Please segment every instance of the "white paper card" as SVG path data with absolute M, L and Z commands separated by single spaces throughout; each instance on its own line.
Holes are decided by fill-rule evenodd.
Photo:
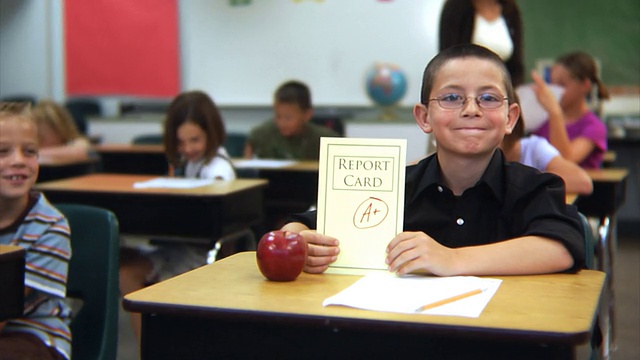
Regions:
M 467 276 L 453 277 L 433 277 L 414 275 L 399 277 L 392 273 L 375 272 L 368 274 L 346 289 L 335 295 L 323 300 L 323 306 L 336 305 L 378 311 L 405 313 L 415 313 L 421 306 L 430 304 L 475 290 L 480 289 L 481 293 L 474 295 L 423 311 L 417 312 L 423 314 L 457 316 L 476 318 L 480 315 L 498 289 L 502 281 L 498 279 Z
M 406 139 L 398 139 L 322 138 L 320 148 L 318 199 L 317 208 L 317 232 L 337 238 L 340 242 L 340 253 L 336 262 L 331 264 L 329 268 L 376 269 L 387 269 L 385 262 L 387 245 L 398 233 L 402 232 L 404 219 L 404 201 L 406 150 Z
M 135 188 L 176 188 L 180 189 L 193 188 L 209 185 L 215 181 L 212 179 L 202 179 L 180 178 L 165 178 L 161 177 L 159 178 L 155 178 L 147 181 L 134 183 L 133 186 Z
M 534 84 L 525 84 L 518 87 L 516 90 L 520 100 L 520 104 L 525 124 L 525 128 L 527 132 L 533 131 L 539 128 L 544 122 L 548 118 L 548 114 L 538 101 L 533 88 Z M 564 92 L 564 88 L 560 86 L 552 84 L 547 84 L 558 102 Z
M 244 160 L 234 160 L 233 163 L 236 168 L 280 168 L 284 167 L 291 166 L 297 163 L 296 161 L 292 160 L 285 160 L 263 159 L 248 159 Z

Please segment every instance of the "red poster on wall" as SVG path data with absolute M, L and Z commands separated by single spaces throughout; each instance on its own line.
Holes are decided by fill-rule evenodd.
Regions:
M 179 91 L 178 13 L 176 0 L 64 0 L 64 13 L 66 90 L 69 96 L 99 95 L 159 97 L 174 97 Z

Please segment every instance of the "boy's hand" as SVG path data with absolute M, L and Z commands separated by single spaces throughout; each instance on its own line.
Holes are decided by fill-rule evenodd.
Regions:
M 422 232 L 402 232 L 391 241 L 387 247 L 387 254 L 386 262 L 389 266 L 389 271 L 395 272 L 399 275 L 418 272 L 422 273 L 427 272 L 435 275 L 444 276 L 455 275 L 455 249 L 448 248 L 440 244 L 429 236 Z
M 303 270 L 308 273 L 322 273 L 328 268 L 331 263 L 335 262 L 339 253 L 338 240 L 332 237 L 320 234 L 313 230 L 305 230 L 300 232 L 300 233 L 308 243 L 308 255 L 306 263 Z

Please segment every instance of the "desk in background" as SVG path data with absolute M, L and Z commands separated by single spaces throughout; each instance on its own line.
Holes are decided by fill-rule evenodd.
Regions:
M 121 233 L 137 235 L 150 235 L 166 237 L 204 239 L 212 243 L 227 234 L 261 223 L 263 219 L 263 191 L 267 184 L 266 180 L 254 179 L 242 179 L 231 181 L 218 181 L 206 186 L 187 189 L 150 188 L 136 189 L 132 184 L 156 178 L 156 176 L 119 174 L 92 174 L 84 176 L 38 184 L 35 188 L 44 192 L 49 200 L 54 203 L 76 203 L 96 206 L 108 209 L 114 212 L 118 219 Z
M 25 251 L 22 247 L 10 245 L 0 245 L 0 322 L 10 319 L 21 317 L 24 310 L 24 293 L 25 285 L 24 281 L 25 271 Z
M 101 171 L 107 173 L 143 174 L 156 175 L 166 175 L 168 172 L 168 165 L 163 145 L 139 145 L 117 144 L 96 145 L 95 150 L 101 159 Z
M 265 192 L 266 230 L 278 228 L 282 225 L 278 223 L 286 216 L 292 213 L 304 212 L 311 206 L 316 204 L 317 200 L 318 186 L 318 161 L 298 161 L 293 164 L 280 167 L 267 167 L 255 166 L 238 168 L 237 171 L 240 177 L 260 178 L 268 180 L 269 185 Z M 234 163 L 237 163 L 243 159 L 233 159 Z
M 479 318 L 386 313 L 335 306 L 323 307 L 322 301 L 354 283 L 358 276 L 324 274 L 320 275 L 302 274 L 294 282 L 272 282 L 265 279 L 258 270 L 254 252 L 244 252 L 127 295 L 123 301 L 125 309 L 143 314 L 141 359 L 257 358 L 295 359 L 308 357 L 319 358 L 429 358 L 546 359 L 568 359 L 573 357 L 576 346 L 589 342 L 605 278 L 605 273 L 585 269 L 578 274 L 557 274 L 530 276 L 505 276 L 500 287 Z
M 37 181 L 42 182 L 61 179 L 83 175 L 95 172 L 100 168 L 100 159 L 96 156 L 90 156 L 59 157 L 41 157 L 38 159 L 39 163 L 39 173 Z
M 598 268 L 607 273 L 607 285 L 605 290 L 604 303 L 607 310 L 603 312 L 604 354 L 608 354 L 615 339 L 614 327 L 615 311 L 614 272 L 615 255 L 617 246 L 617 212 L 625 202 L 628 170 L 619 168 L 605 168 L 601 169 L 586 169 L 593 182 L 593 191 L 591 195 L 579 195 L 575 203 L 581 213 L 589 217 L 596 217 L 599 222 L 597 234 L 598 243 L 596 252 Z

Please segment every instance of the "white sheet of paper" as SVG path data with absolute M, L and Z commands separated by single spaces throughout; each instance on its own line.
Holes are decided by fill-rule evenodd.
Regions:
M 526 131 L 533 131 L 540 127 L 545 120 L 547 119 L 548 115 L 544 109 L 539 103 L 533 89 L 533 84 L 525 84 L 518 87 L 516 90 L 518 94 L 525 124 Z M 547 84 L 558 101 L 559 101 L 564 92 L 564 88 L 553 84 Z
M 404 313 L 415 313 L 419 307 L 471 291 L 482 288 L 482 293 L 471 296 L 421 312 L 423 314 L 457 316 L 477 318 L 482 312 L 500 286 L 502 280 L 498 279 L 467 276 L 453 277 L 431 277 L 414 275 L 399 277 L 392 273 L 373 272 L 365 276 L 349 287 L 339 293 L 324 300 L 322 306 L 339 305 L 369 310 Z
M 236 168 L 280 168 L 293 165 L 298 162 L 294 160 L 285 160 L 263 159 L 248 159 L 244 160 L 236 160 L 232 162 Z
M 133 186 L 135 188 L 181 188 L 179 189 L 194 188 L 209 185 L 213 183 L 214 179 L 201 179 L 179 178 L 165 178 L 159 177 L 147 181 L 134 183 Z

